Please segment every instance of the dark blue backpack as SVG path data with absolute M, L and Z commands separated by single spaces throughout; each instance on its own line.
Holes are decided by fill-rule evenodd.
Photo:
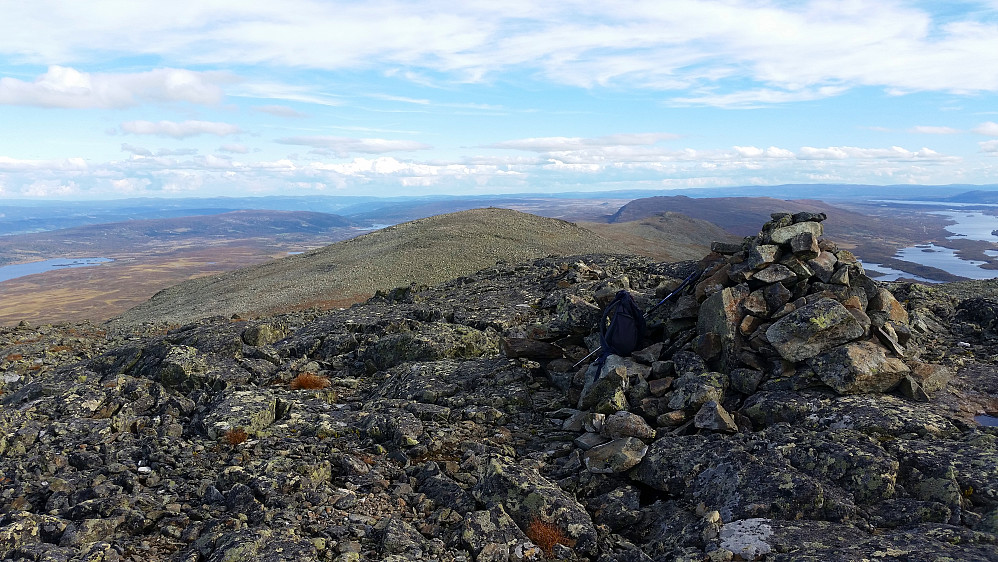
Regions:
M 617 292 L 614 299 L 604 310 L 599 327 L 601 346 L 601 355 L 597 363 L 601 363 L 610 355 L 627 356 L 637 349 L 644 336 L 646 325 L 644 313 L 637 305 L 628 291 L 622 290 Z

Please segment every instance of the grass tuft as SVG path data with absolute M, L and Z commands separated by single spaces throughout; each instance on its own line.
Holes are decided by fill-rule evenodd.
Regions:
M 545 555 L 549 557 L 553 556 L 553 549 L 556 544 L 564 545 L 571 548 L 575 546 L 576 541 L 568 537 L 561 528 L 552 523 L 547 522 L 534 518 L 526 531 L 528 538 L 544 551 Z
M 249 437 L 246 431 L 241 427 L 235 427 L 225 432 L 223 439 L 229 444 L 234 446 L 245 442 Z
M 304 372 L 295 377 L 290 383 L 290 389 L 294 390 L 305 389 L 313 390 L 327 388 L 330 384 L 330 380 L 326 377 L 310 372 Z

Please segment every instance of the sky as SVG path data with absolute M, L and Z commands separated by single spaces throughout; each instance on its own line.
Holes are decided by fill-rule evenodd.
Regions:
M 664 0 L 454 1 L 199 0 L 145 1 L 0 0 L 0 200 L 281 195 L 460 195 L 757 186 L 803 183 L 890 184 L 998 184 L 998 0 L 921 2 L 869 1 Z

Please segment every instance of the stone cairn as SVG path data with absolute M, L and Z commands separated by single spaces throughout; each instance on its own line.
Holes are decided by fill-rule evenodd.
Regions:
M 748 396 L 760 391 L 823 389 L 837 395 L 880 393 L 896 390 L 911 399 L 924 401 L 948 382 L 948 371 L 939 366 L 923 364 L 905 354 L 912 333 L 906 308 L 887 290 L 865 275 L 862 265 L 853 254 L 822 238 L 824 213 L 796 213 L 774 213 L 758 235 L 737 244 L 715 242 L 699 266 L 703 272 L 692 293 L 683 296 L 659 318 L 665 339 L 626 357 L 611 356 L 599 369 L 594 364 L 574 376 L 578 409 L 567 412 L 563 428 L 583 432 L 575 444 L 586 451 L 583 459 L 590 471 L 607 473 L 624 471 L 640 462 L 651 439 L 668 431 L 683 434 L 697 431 L 732 432 L 751 430 L 751 421 L 736 411 Z

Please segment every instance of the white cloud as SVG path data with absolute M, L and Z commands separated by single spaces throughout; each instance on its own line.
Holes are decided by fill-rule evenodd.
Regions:
M 150 179 L 142 178 L 123 178 L 110 181 L 113 192 L 125 195 L 129 195 L 142 194 L 151 183 Z
M 910 133 L 925 134 L 937 134 L 941 135 L 956 134 L 962 132 L 959 130 L 951 127 L 943 126 L 915 126 L 908 130 Z
M 129 143 L 122 143 L 121 148 L 122 151 L 129 152 L 137 156 L 146 157 L 150 157 L 155 154 L 149 149 L 144 147 L 133 145 Z
M 797 154 L 797 158 L 803 160 L 842 160 L 847 159 L 874 160 L 952 160 L 956 157 L 943 155 L 928 148 L 922 148 L 916 151 L 911 151 L 900 147 L 894 146 L 889 148 L 832 147 L 821 148 L 809 147 L 802 147 Z
M 980 142 L 979 144 L 981 152 L 993 154 L 998 154 L 998 140 L 993 140 L 989 141 Z
M 50 198 L 67 197 L 77 195 L 81 192 L 80 186 L 74 181 L 46 180 L 37 180 L 24 187 L 20 192 L 20 196 L 31 198 Z
M 144 121 L 131 121 L 122 123 L 121 128 L 123 132 L 140 135 L 153 135 L 170 137 L 179 139 L 204 134 L 209 134 L 221 136 L 240 134 L 242 130 L 236 125 L 226 123 L 188 120 L 183 122 L 163 121 L 156 122 Z
M 736 146 L 732 148 L 741 156 L 748 158 L 794 158 L 795 156 L 792 151 L 776 147 L 770 147 L 765 149 L 749 146 L 744 147 L 740 146 Z
M 325 136 L 301 136 L 276 139 L 279 144 L 309 146 L 314 148 L 320 153 L 343 155 L 354 153 L 377 154 L 402 151 L 414 151 L 430 149 L 431 146 L 421 142 L 405 140 L 394 140 L 374 138 L 356 138 Z
M 991 136 L 998 136 L 998 123 L 992 122 L 984 122 L 979 125 L 973 129 L 973 132 L 984 135 Z
M 0 155 L 0 171 L 8 171 L 19 172 L 37 170 L 81 171 L 87 170 L 88 166 L 85 160 L 77 157 L 58 160 L 39 160 L 17 159 Z
M 848 88 L 840 86 L 828 86 L 819 88 L 806 88 L 798 90 L 777 90 L 769 88 L 744 90 L 721 94 L 715 93 L 696 94 L 689 96 L 681 96 L 670 98 L 667 103 L 674 106 L 683 106 L 692 105 L 731 108 L 752 108 L 775 104 L 816 100 L 836 96 L 845 92 Z
M 126 143 L 122 143 L 121 150 L 125 152 L 129 152 L 140 157 L 145 157 L 182 156 L 193 155 L 197 153 L 197 149 L 190 148 L 170 149 L 160 149 L 155 152 L 147 148 Z
M 249 153 L 249 148 L 242 144 L 225 144 L 218 149 L 223 152 L 231 153 L 236 154 L 245 154 Z
M 100 61 L 116 53 L 157 57 L 187 65 L 269 66 L 344 70 L 371 69 L 400 78 L 428 79 L 432 82 L 482 81 L 506 72 L 524 72 L 555 83 L 586 87 L 619 86 L 694 92 L 673 96 L 676 103 L 734 106 L 816 99 L 856 87 L 871 86 L 894 92 L 940 91 L 957 93 L 998 91 L 998 74 L 984 70 L 998 67 L 997 28 L 993 12 L 968 10 L 955 17 L 952 12 L 935 16 L 933 3 L 883 2 L 839 2 L 673 1 L 640 0 L 624 3 L 571 0 L 556 3 L 414 2 L 398 0 L 358 3 L 300 0 L 282 3 L 176 0 L 167 12 L 152 3 L 87 2 L 21 2 L 6 6 L 0 25 L 0 52 L 9 60 L 39 64 Z
M 303 118 L 307 116 L 306 114 L 287 106 L 277 105 L 266 105 L 264 106 L 257 106 L 253 108 L 256 111 L 276 116 L 288 118 Z
M 30 83 L 9 77 L 0 78 L 0 105 L 22 105 L 67 108 L 101 108 L 118 109 L 134 106 L 144 102 L 170 102 L 183 101 L 198 104 L 214 104 L 220 101 L 223 92 L 217 83 L 232 80 L 228 75 L 216 72 L 195 72 L 187 70 L 167 68 L 129 74 L 86 73 L 65 66 L 50 66 L 47 72 Z
M 526 138 L 499 142 L 486 146 L 491 148 L 511 149 L 544 153 L 556 151 L 576 150 L 580 149 L 598 147 L 631 146 L 650 146 L 664 140 L 673 140 L 679 138 L 679 135 L 668 133 L 623 133 L 592 138 L 572 137 L 548 137 Z

